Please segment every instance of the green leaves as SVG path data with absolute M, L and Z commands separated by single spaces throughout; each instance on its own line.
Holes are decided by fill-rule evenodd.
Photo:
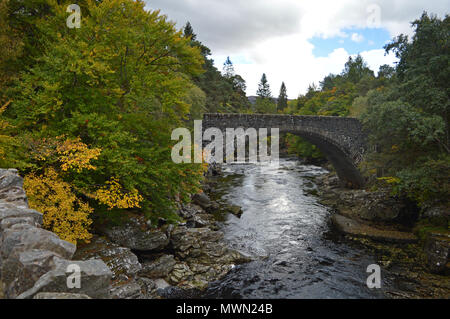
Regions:
M 11 88 L 14 96 L 8 115 L 17 128 L 16 134 L 29 140 L 51 139 L 63 135 L 69 138 L 79 138 L 91 148 L 101 148 L 102 152 L 94 164 L 97 169 L 93 171 L 70 172 L 64 175 L 65 180 L 83 196 L 89 196 L 113 178 L 117 178 L 121 195 L 136 191 L 145 199 L 141 206 L 148 214 L 166 212 L 174 208 L 174 198 L 185 197 L 190 191 L 195 191 L 202 177 L 200 165 L 178 166 L 170 161 L 171 129 L 178 127 L 189 114 L 191 105 L 195 105 L 198 113 L 204 102 L 203 92 L 194 86 L 191 79 L 201 74 L 204 60 L 199 48 L 191 46 L 191 42 L 164 16 L 157 11 L 145 11 L 145 2 L 128 0 L 87 1 L 82 4 L 82 28 L 70 29 L 65 26 L 66 6 L 49 0 L 45 4 L 50 9 L 40 12 L 35 18 L 40 20 L 34 31 L 38 45 L 42 50 L 34 56 L 34 63 L 21 73 L 20 80 Z M 18 155 L 29 164 L 29 170 L 42 170 L 42 164 L 33 161 L 30 147 Z M 97 211 L 106 208 L 100 202 L 92 202 Z M 16 19 L 26 28 L 25 17 L 20 16 Z M 47 161 L 46 166 L 54 165 Z
M 447 204 L 450 197 L 449 143 L 450 99 L 448 87 L 450 76 L 449 59 L 450 19 L 448 15 L 442 20 L 424 13 L 421 18 L 414 22 L 415 33 L 410 42 L 407 36 L 401 35 L 385 46 L 387 52 L 393 51 L 400 60 L 395 73 L 390 79 L 387 88 L 369 91 L 366 101 L 357 100 L 365 106 L 361 116 L 364 125 L 370 134 L 370 141 L 378 150 L 370 155 L 372 164 L 383 168 L 385 174 L 396 176 L 399 180 L 396 191 L 413 199 L 422 206 L 428 201 L 441 201 Z

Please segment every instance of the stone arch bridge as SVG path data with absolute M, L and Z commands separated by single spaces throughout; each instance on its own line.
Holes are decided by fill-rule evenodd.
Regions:
M 316 116 L 273 115 L 264 114 L 205 114 L 203 120 L 203 130 L 214 127 L 221 129 L 224 133 L 226 128 L 254 128 L 258 130 L 260 128 L 266 128 L 270 131 L 271 128 L 278 128 L 280 133 L 289 133 L 297 135 L 317 146 L 333 165 L 341 181 L 345 186 L 353 188 L 359 188 L 363 186 L 365 182 L 357 167 L 362 160 L 366 149 L 366 136 L 363 132 L 361 122 L 355 118 L 339 117 Z

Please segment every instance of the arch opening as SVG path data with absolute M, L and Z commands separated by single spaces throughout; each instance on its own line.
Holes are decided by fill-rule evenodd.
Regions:
M 318 147 L 320 150 L 330 162 L 335 169 L 338 176 L 344 187 L 351 188 L 363 188 L 365 181 L 360 172 L 353 162 L 353 161 L 343 149 L 331 141 L 319 135 L 310 132 L 294 131 L 285 131 L 282 133 L 288 133 L 296 135 L 305 139 L 305 140 Z

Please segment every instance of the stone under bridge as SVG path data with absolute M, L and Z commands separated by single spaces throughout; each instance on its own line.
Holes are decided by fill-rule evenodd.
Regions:
M 270 131 L 271 128 L 278 128 L 280 133 L 289 133 L 297 135 L 317 146 L 333 165 L 336 170 L 339 177 L 345 186 L 355 188 L 361 188 L 364 184 L 364 180 L 357 167 L 362 160 L 366 149 L 366 136 L 363 132 L 361 122 L 354 118 L 339 117 L 317 116 L 272 115 L 267 114 L 205 114 L 203 120 L 203 130 L 214 127 L 221 129 L 224 133 L 226 128 L 254 128 L 258 130 L 260 128 L 266 128 Z

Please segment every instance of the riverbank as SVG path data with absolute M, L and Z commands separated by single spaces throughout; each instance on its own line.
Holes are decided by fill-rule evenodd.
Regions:
M 217 221 L 228 213 L 239 216 L 243 213 L 240 207 L 222 204 L 212 200 L 204 193 L 192 195 L 192 203 L 178 203 L 177 211 L 180 221 L 176 224 L 172 224 L 163 219 L 159 219 L 157 225 L 153 225 L 141 215 L 130 213 L 124 213 L 119 223 L 109 223 L 95 225 L 95 235 L 91 243 L 79 246 L 75 255 L 78 259 L 85 260 L 93 258 L 100 258 L 106 263 L 113 273 L 111 293 L 112 298 L 126 299 L 167 298 L 184 292 L 204 290 L 210 282 L 219 280 L 237 265 L 250 261 L 249 257 L 228 247 L 223 239 L 224 236 Z M 209 174 L 219 175 L 218 168 L 211 168 Z M 209 184 L 205 182 L 204 188 L 210 188 Z
M 421 222 L 426 218 L 413 205 L 401 199 L 391 196 L 387 190 L 370 191 L 366 190 L 351 190 L 342 188 L 335 173 L 330 173 L 313 178 L 318 186 L 318 190 L 312 193 L 320 198 L 322 204 L 332 208 L 334 212 L 330 219 L 333 228 L 342 235 L 347 242 L 363 248 L 376 257 L 378 263 L 382 268 L 388 280 L 396 282 L 401 291 L 391 291 L 386 294 L 393 298 L 450 298 L 450 278 L 448 253 L 450 240 L 449 232 L 444 229 L 430 229 L 424 233 L 425 227 L 420 228 Z

